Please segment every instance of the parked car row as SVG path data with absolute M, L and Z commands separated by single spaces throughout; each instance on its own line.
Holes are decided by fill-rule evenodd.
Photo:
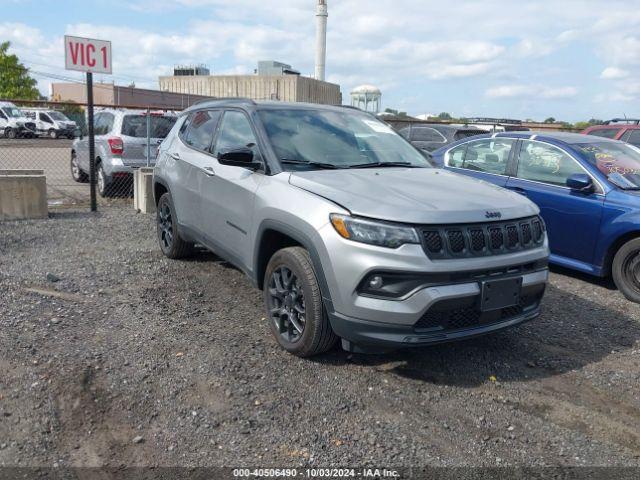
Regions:
M 11 102 L 0 102 L 0 135 L 6 138 L 34 138 L 38 136 L 46 136 L 54 139 L 64 137 L 71 139 L 75 136 L 77 127 L 76 123 L 68 119 L 62 112 L 45 108 L 19 108 Z
M 551 263 L 601 277 L 612 275 L 620 291 L 630 300 L 640 303 L 640 150 L 632 145 L 594 135 L 559 133 L 510 132 L 491 135 L 484 135 L 452 143 L 434 152 L 432 158 L 436 165 L 509 189 L 528 198 L 538 206 L 548 229 Z
M 587 128 L 581 133 L 618 140 L 640 147 L 640 119 L 625 119 L 618 118 L 607 121 L 602 125 L 598 125 Z

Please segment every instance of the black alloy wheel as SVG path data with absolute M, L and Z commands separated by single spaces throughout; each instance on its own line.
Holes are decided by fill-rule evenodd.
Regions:
M 163 251 L 170 251 L 173 244 L 174 235 L 173 224 L 173 219 L 170 206 L 167 201 L 160 206 L 158 213 L 158 231 L 160 244 Z
M 193 252 L 193 244 L 184 240 L 181 236 L 179 230 L 179 225 L 176 217 L 172 199 L 169 193 L 164 193 L 158 201 L 156 218 L 158 242 L 163 254 L 169 258 L 176 259 L 187 257 Z
M 269 298 L 269 311 L 276 330 L 284 341 L 294 344 L 299 341 L 303 335 L 306 323 L 306 313 L 304 291 L 297 276 L 293 273 L 291 269 L 285 266 L 281 266 L 272 273 L 268 288 Z
M 287 351 L 300 357 L 308 357 L 325 352 L 334 347 L 338 339 L 332 328 L 324 306 L 317 275 L 308 251 L 301 247 L 295 246 L 281 249 L 270 258 L 264 275 L 263 294 L 270 329 L 279 345 Z

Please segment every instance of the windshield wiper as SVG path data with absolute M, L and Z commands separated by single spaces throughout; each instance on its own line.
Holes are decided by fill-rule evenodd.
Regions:
M 336 169 L 343 168 L 330 163 L 310 161 L 304 160 L 290 159 L 284 158 L 279 160 L 282 164 L 301 165 L 306 165 L 316 167 L 323 169 Z
M 371 163 L 358 164 L 352 165 L 348 165 L 347 169 L 348 168 L 352 169 L 365 168 L 374 168 L 397 167 L 405 167 L 420 168 L 420 167 L 409 162 L 373 162 Z

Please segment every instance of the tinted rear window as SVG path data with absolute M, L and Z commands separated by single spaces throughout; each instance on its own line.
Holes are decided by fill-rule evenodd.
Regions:
M 125 115 L 123 119 L 122 130 L 123 135 L 139 138 L 146 138 L 147 134 L 147 115 Z M 164 116 L 152 116 L 150 118 L 151 122 L 150 129 L 150 138 L 165 138 L 175 123 L 177 119 L 176 117 Z
M 599 129 L 589 132 L 589 135 L 597 136 L 601 137 L 614 139 L 619 131 L 620 131 L 620 128 L 610 128 L 606 129 Z
M 460 130 L 456 132 L 454 136 L 454 140 L 460 140 L 464 138 L 475 136 L 477 135 L 486 133 L 485 131 L 479 130 Z

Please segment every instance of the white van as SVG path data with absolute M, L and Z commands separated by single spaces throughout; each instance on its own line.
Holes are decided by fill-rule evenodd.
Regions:
M 35 123 L 37 135 L 46 135 L 54 139 L 65 137 L 70 139 L 74 138 L 74 132 L 77 127 L 76 123 L 65 116 L 62 112 L 44 108 L 25 108 L 23 110 L 26 116 Z
M 0 135 L 9 138 L 28 138 L 36 136 L 36 124 L 30 119 L 14 104 L 10 102 L 0 102 Z

